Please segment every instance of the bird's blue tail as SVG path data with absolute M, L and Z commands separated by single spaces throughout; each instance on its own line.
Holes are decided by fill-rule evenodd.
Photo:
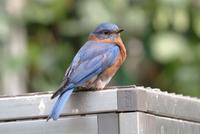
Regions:
M 64 107 L 65 103 L 66 101 L 67 103 L 67 101 L 71 95 L 74 89 L 73 87 L 72 89 L 70 89 L 61 94 L 54 105 L 54 106 L 51 113 L 48 117 L 47 121 L 52 118 L 53 120 L 57 120 L 59 117 Z

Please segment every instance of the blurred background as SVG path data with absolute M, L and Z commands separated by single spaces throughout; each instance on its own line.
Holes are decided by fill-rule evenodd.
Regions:
M 12 0 L 0 0 L 0 95 L 14 95 L 29 92 L 34 92 L 55 90 L 59 85 L 62 80 L 64 74 L 73 57 L 87 39 L 88 35 L 99 23 L 106 22 L 110 22 L 115 23 L 126 31 L 122 33 L 122 37 L 128 51 L 128 56 L 126 61 L 112 81 L 109 85 L 130 85 L 134 84 L 147 87 L 159 88 L 165 91 L 173 92 L 193 96 L 200 97 L 200 0 L 104 0 Z

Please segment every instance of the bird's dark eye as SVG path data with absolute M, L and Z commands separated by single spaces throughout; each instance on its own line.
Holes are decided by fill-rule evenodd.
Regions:
M 105 31 L 104 30 L 103 34 L 107 35 L 111 33 L 109 31 Z

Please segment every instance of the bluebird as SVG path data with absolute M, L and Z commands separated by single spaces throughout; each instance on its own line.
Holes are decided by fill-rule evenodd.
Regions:
M 115 74 L 126 58 L 126 49 L 121 39 L 120 34 L 123 30 L 118 28 L 117 24 L 107 23 L 103 23 L 98 25 L 94 31 L 89 34 L 88 40 L 81 48 L 75 56 L 67 70 L 64 76 L 64 78 L 60 86 L 56 92 L 52 95 L 51 100 L 58 96 L 58 98 L 52 110 L 47 119 L 47 121 L 52 118 L 54 120 L 58 119 L 63 109 L 65 104 L 74 90 L 79 87 L 90 88 L 100 90 L 104 88 Z

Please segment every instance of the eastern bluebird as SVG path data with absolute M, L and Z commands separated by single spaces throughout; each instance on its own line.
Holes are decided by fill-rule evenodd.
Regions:
M 47 121 L 52 118 L 53 120 L 57 120 L 59 117 L 63 108 L 64 108 L 65 103 L 69 98 L 75 88 L 80 87 L 91 88 L 100 90 L 104 88 L 109 82 L 124 61 L 126 57 L 126 50 L 124 45 L 120 37 L 120 33 L 124 29 L 119 29 L 117 25 L 110 23 L 103 23 L 98 25 L 94 31 L 90 33 L 88 41 L 86 42 L 78 52 L 72 61 L 66 72 L 63 80 L 60 86 L 56 92 L 52 95 L 51 99 L 55 98 L 55 97 L 59 96 L 52 110 L 52 111 L 48 117 Z

